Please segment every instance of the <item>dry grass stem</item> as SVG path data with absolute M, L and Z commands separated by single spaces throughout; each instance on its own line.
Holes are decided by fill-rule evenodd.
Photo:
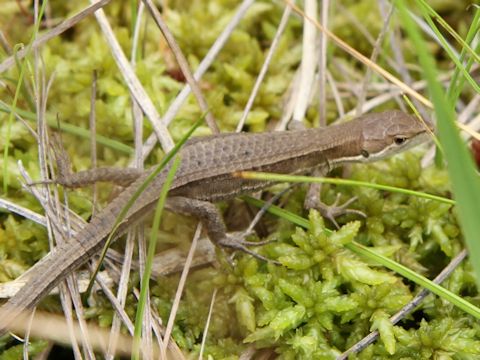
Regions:
M 186 59 L 168 27 L 163 20 L 159 12 L 151 0 L 142 0 L 146 6 L 163 35 L 173 53 L 182 72 L 191 88 L 193 93 L 196 98 L 202 112 L 206 114 L 206 122 L 213 134 L 219 133 L 219 129 L 199 86 L 197 81 L 193 75 L 189 65 Z
M 300 81 L 299 86 L 295 95 L 296 97 L 295 105 L 293 113 L 293 121 L 303 121 L 312 96 L 312 91 L 314 83 L 316 66 L 317 66 L 317 31 L 315 24 L 317 21 L 318 12 L 316 0 L 305 0 L 305 11 L 311 20 L 303 19 L 303 32 L 302 55 L 300 69 Z
M 232 17 L 230 21 L 216 40 L 200 63 L 193 76 L 198 82 L 211 65 L 229 38 L 231 34 L 238 25 L 240 21 L 245 15 L 247 11 L 254 2 L 254 0 L 244 0 L 239 6 L 236 12 Z M 163 119 L 165 124 L 168 125 L 174 118 L 187 98 L 191 91 L 191 87 L 187 84 L 182 90 L 171 104 L 165 113 Z M 157 140 L 153 134 L 148 137 L 143 147 L 142 158 L 145 159 L 150 153 L 156 144 Z
M 345 42 L 327 29 L 326 29 L 317 21 L 306 14 L 297 6 L 289 0 L 284 0 L 287 4 L 293 8 L 295 12 L 296 12 L 306 19 L 313 23 L 320 31 L 325 32 L 330 39 L 339 47 L 358 60 L 385 78 L 399 87 L 404 92 L 415 98 L 426 106 L 432 108 L 433 106 L 430 101 L 393 75 L 381 67 L 377 64 L 372 62 L 366 57 L 356 50 L 351 47 Z
M 164 347 L 168 347 L 177 311 L 180 303 L 180 299 L 182 295 L 185 285 L 188 274 L 191 267 L 193 257 L 197 246 L 198 240 L 201 234 L 202 230 L 202 225 L 198 224 L 194 235 L 192 241 L 189 252 L 186 259 L 185 263 L 179 282 L 172 306 L 172 307 L 163 339 Z
M 236 128 L 236 132 L 241 132 L 243 128 L 249 113 L 252 107 L 261 85 L 265 77 L 274 54 L 279 44 L 279 41 L 288 23 L 289 18 L 291 13 L 291 7 L 286 6 L 280 21 L 276 32 L 268 51 L 261 69 L 258 75 L 253 88 L 251 92 L 241 118 Z
M 48 32 L 40 36 L 34 41 L 32 45 L 32 49 L 34 50 L 38 48 L 51 39 L 58 36 L 67 30 L 71 28 L 76 24 L 96 11 L 100 9 L 110 2 L 112 0 L 98 0 L 75 15 L 65 20 L 54 28 Z M 26 47 L 16 53 L 15 56 L 11 56 L 5 59 L 0 65 L 0 74 L 7 70 L 15 64 L 16 59 L 20 60 L 24 58 L 27 52 Z
M 167 129 L 155 107 L 152 101 L 145 90 L 143 86 L 137 77 L 118 42 L 103 10 L 99 9 L 95 14 L 95 16 L 105 37 L 105 39 L 110 48 L 114 58 L 126 84 L 134 97 L 151 123 L 155 133 L 162 147 L 165 151 L 169 151 L 174 145 L 173 141 Z

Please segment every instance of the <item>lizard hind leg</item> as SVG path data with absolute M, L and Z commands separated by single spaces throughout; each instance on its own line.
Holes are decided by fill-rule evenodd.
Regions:
M 266 262 L 270 262 L 274 264 L 281 265 L 279 262 L 265 257 L 249 249 L 249 247 L 255 246 L 259 246 L 267 244 L 273 242 L 270 240 L 255 242 L 245 241 L 244 238 L 250 234 L 247 232 L 234 232 L 225 234 L 226 236 L 222 239 L 218 241 L 217 245 L 227 248 L 244 252 L 258 259 Z
M 257 242 L 244 241 L 245 237 L 251 234 L 251 229 L 244 232 L 238 232 L 228 233 L 224 221 L 219 211 L 215 205 L 207 201 L 178 196 L 168 197 L 166 204 L 166 208 L 170 211 L 186 215 L 190 215 L 195 217 L 200 220 L 205 227 L 210 240 L 216 245 L 225 248 L 242 251 L 263 261 L 277 263 L 275 260 L 268 259 L 249 249 L 250 246 L 261 246 L 271 241 Z

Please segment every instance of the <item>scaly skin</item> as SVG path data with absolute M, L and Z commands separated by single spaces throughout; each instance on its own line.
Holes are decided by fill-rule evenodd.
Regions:
M 232 172 L 252 170 L 293 174 L 304 174 L 316 169 L 326 173 L 333 167 L 347 163 L 374 161 L 402 151 L 428 138 L 428 129 L 415 118 L 400 111 L 389 111 L 362 116 L 347 123 L 326 128 L 295 131 L 251 134 L 247 133 L 221 134 L 192 140 L 179 152 L 182 161 L 169 192 L 168 208 L 184 213 L 193 214 L 205 224 L 210 239 L 217 244 L 238 249 L 246 249 L 241 243 L 235 243 L 226 236 L 224 224 L 218 212 L 211 202 L 220 201 L 267 187 L 269 183 L 260 181 L 240 179 L 232 176 Z M 0 328 L 5 329 L 22 312 L 33 307 L 68 275 L 83 264 L 102 248 L 116 221 L 118 215 L 135 192 L 142 184 L 151 171 L 147 170 L 134 181 L 71 240 L 58 246 L 31 269 L 32 275 L 24 286 L 5 304 L 0 308 Z M 114 240 L 126 232 L 130 226 L 152 210 L 156 204 L 167 173 L 167 166 L 150 184 L 129 210 L 126 217 L 114 235 Z M 102 169 L 95 176 L 92 172 L 78 173 L 75 185 L 115 177 L 109 170 Z

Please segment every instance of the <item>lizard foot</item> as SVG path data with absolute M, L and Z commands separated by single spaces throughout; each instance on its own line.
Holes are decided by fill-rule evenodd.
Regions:
M 355 214 L 364 218 L 367 217 L 365 213 L 359 210 L 347 208 L 358 199 L 356 196 L 353 197 L 342 204 L 340 204 L 340 198 L 342 194 L 338 193 L 334 202 L 330 205 L 320 202 L 311 207 L 316 209 L 320 212 L 323 217 L 328 219 L 334 224 L 337 229 L 341 228 L 340 227 L 336 220 L 337 217 L 342 215 L 349 214 Z
M 259 246 L 267 244 L 273 241 L 269 240 L 257 242 L 245 241 L 244 238 L 249 235 L 250 235 L 250 231 L 246 232 L 235 232 L 226 234 L 225 238 L 217 242 L 218 245 L 223 247 L 241 251 L 246 253 L 260 260 L 272 263 L 277 265 L 281 265 L 279 262 L 265 257 L 259 254 L 254 252 L 247 247 L 252 246 Z

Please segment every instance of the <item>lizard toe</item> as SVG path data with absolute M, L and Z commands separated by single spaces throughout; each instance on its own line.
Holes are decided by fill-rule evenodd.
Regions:
M 314 207 L 321 213 L 321 215 L 325 218 L 332 222 L 337 229 L 341 228 L 336 220 L 340 216 L 348 214 L 354 214 L 364 218 L 368 217 L 365 213 L 359 210 L 349 208 L 350 205 L 355 202 L 358 198 L 355 196 L 351 198 L 343 203 L 340 203 L 340 194 L 338 193 L 334 202 L 330 205 L 321 202 Z
M 233 233 L 229 233 L 224 239 L 220 240 L 217 244 L 222 247 L 228 248 L 237 251 L 241 251 L 250 255 L 260 260 L 278 265 L 282 265 L 279 262 L 265 257 L 255 252 L 248 248 L 248 246 L 258 246 L 266 244 L 271 242 L 271 240 L 256 242 L 244 241 L 245 233 L 243 232 L 235 232 Z

